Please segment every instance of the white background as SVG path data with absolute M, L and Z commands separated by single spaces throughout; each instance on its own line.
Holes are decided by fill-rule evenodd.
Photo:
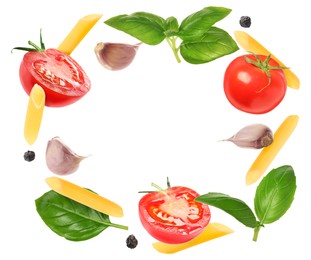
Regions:
M 306 1 L 273 1 L 269 0 L 247 1 L 207 1 L 137 0 L 89 1 L 85 0 L 65 1 L 15 1 L 1 2 L 0 12 L 1 36 L 0 46 L 1 86 L 0 106 L 2 143 L 0 153 L 1 188 L 0 192 L 1 208 L 0 212 L 1 234 L 0 259 L 104 259 L 111 256 L 133 259 L 188 259 L 196 256 L 211 259 L 294 259 L 299 252 L 303 259 L 310 259 L 309 241 L 310 219 L 308 214 L 310 202 L 310 87 L 310 42 L 308 38 L 310 20 Z M 220 222 L 235 230 L 232 234 L 172 255 L 163 255 L 154 250 L 151 244 L 155 241 L 143 228 L 139 221 L 137 207 L 141 195 L 137 191 L 150 189 L 152 181 L 165 188 L 167 175 L 173 185 L 187 186 L 202 194 L 212 191 L 225 193 L 243 200 L 253 208 L 253 200 L 257 183 L 250 186 L 245 186 L 245 174 L 260 151 L 239 148 L 231 143 L 217 141 L 232 135 L 241 128 L 252 123 L 263 123 L 275 130 L 286 117 L 293 114 L 299 115 L 300 119 L 296 130 L 268 169 L 288 164 L 294 168 L 297 178 L 297 192 L 292 206 L 280 220 L 261 229 L 257 243 L 252 241 L 253 231 L 222 211 L 212 208 L 212 222 Z M 302 88 L 298 91 L 289 88 L 283 102 L 271 112 L 261 115 L 246 114 L 233 108 L 226 99 L 222 87 L 222 82 L 225 69 L 231 60 L 245 52 L 240 50 L 233 54 L 204 65 L 178 64 L 165 41 L 157 46 L 142 45 L 133 63 L 125 70 L 113 72 L 101 67 L 96 58 L 93 49 L 98 42 L 113 42 L 136 43 L 135 39 L 102 23 L 112 16 L 140 11 L 147 11 L 164 17 L 174 16 L 180 21 L 190 14 L 207 6 L 220 6 L 232 8 L 232 14 L 215 25 L 233 34 L 233 30 L 245 30 L 267 47 L 299 76 Z M 23 55 L 20 51 L 10 52 L 13 47 L 26 46 L 29 39 L 39 44 L 39 32 L 41 27 L 46 47 L 56 48 L 81 17 L 92 13 L 104 14 L 102 18 L 93 28 L 72 54 L 88 74 L 92 82 L 92 90 L 82 99 L 73 105 L 62 108 L 45 108 L 41 129 L 36 143 L 30 147 L 23 138 L 23 129 L 28 97 L 20 85 L 18 71 Z M 122 218 L 111 218 L 112 222 L 130 226 L 128 231 L 109 228 L 94 238 L 83 242 L 68 241 L 52 232 L 43 222 L 36 211 L 34 200 L 49 190 L 44 178 L 54 175 L 47 168 L 45 162 L 45 151 L 48 140 L 58 135 L 79 155 L 93 155 L 82 162 L 78 172 L 64 178 L 79 185 L 89 188 L 121 205 L 126 215 Z M 126 247 L 125 240 L 129 234 L 134 234 L 139 240 L 138 248 L 131 250 Z M 252 26 L 246 30 L 239 25 L 239 19 L 243 14 L 252 17 Z M 36 151 L 36 159 L 32 162 L 24 162 L 23 155 L 26 150 Z

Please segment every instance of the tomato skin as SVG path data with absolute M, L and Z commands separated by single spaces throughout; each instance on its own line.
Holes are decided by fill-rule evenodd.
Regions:
M 188 241 L 199 235 L 208 224 L 211 216 L 208 205 L 193 201 L 199 194 L 193 190 L 185 187 L 175 186 L 168 189 L 162 192 L 153 192 L 143 196 L 139 202 L 139 215 L 141 223 L 148 233 L 156 239 L 162 242 L 173 244 L 183 243 Z
M 43 52 L 30 51 L 25 54 L 21 63 L 19 72 L 21 84 L 28 95 L 29 95 L 34 84 L 38 84 L 44 89 L 46 96 L 46 100 L 45 105 L 52 107 L 61 107 L 69 105 L 81 99 L 91 88 L 91 82 L 83 69 L 73 58 L 55 49 L 48 49 Z M 61 82 L 64 85 L 60 85 Z
M 286 94 L 287 86 L 286 78 L 282 69 L 275 69 L 269 70 L 271 77 L 270 85 L 268 77 L 264 71 L 254 65 L 248 63 L 245 59 L 245 55 L 236 58 L 229 64 L 225 72 L 224 79 L 224 92 L 229 102 L 236 108 L 242 111 L 253 114 L 263 114 L 272 110 L 280 104 Z M 269 66 L 280 66 L 277 62 L 271 58 L 269 62 Z M 257 55 L 261 61 L 265 61 L 268 56 L 262 55 Z M 255 56 L 251 54 L 247 55 L 247 57 L 255 61 L 256 61 Z

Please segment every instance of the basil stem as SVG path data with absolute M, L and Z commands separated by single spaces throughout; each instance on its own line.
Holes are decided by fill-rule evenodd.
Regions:
M 166 37 L 166 41 L 167 41 L 169 45 L 172 50 L 177 61 L 179 64 L 181 61 L 181 60 L 178 54 L 179 49 L 180 48 L 176 46 L 176 43 L 177 37 Z

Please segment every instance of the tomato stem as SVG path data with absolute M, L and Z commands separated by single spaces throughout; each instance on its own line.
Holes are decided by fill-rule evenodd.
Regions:
M 45 44 L 43 43 L 42 36 L 42 31 L 40 28 L 40 47 L 31 41 L 28 41 L 28 44 L 34 48 L 24 47 L 16 47 L 11 50 L 11 53 L 14 49 L 19 50 L 26 51 L 30 52 L 28 51 L 44 52 L 45 50 Z
M 168 176 L 167 178 L 167 188 L 170 188 L 171 187 L 170 182 Z
M 151 186 L 154 187 L 159 191 L 163 192 L 165 190 L 163 189 L 158 185 L 154 183 L 152 183 Z
M 256 54 L 252 53 L 253 56 L 255 57 L 256 61 L 255 61 L 251 59 L 245 55 L 244 57 L 247 63 L 249 63 L 255 66 L 260 69 L 267 75 L 268 79 L 268 84 L 264 86 L 264 87 L 257 91 L 257 93 L 261 93 L 260 92 L 271 84 L 271 77 L 270 70 L 284 69 L 288 69 L 288 67 L 278 66 L 270 66 L 269 63 L 271 58 L 271 54 L 269 54 L 263 62 Z
M 45 49 L 45 44 L 43 43 L 42 34 L 42 29 L 40 29 L 40 45 L 42 50 L 44 51 Z
M 151 183 L 151 186 L 156 188 L 157 190 L 157 191 L 140 191 L 137 193 L 150 193 L 160 191 L 158 192 L 162 192 L 166 194 L 164 189 L 162 188 L 158 185 L 154 183 Z M 167 188 L 170 188 L 171 187 L 168 176 L 167 178 Z
M 162 192 L 168 199 L 169 197 L 166 192 L 167 191 L 161 188 L 161 187 L 154 183 L 151 184 L 151 185 L 156 188 L 159 192 Z
M 44 49 L 42 49 L 37 45 L 31 41 L 27 41 L 29 42 L 27 43 L 35 48 L 32 50 L 39 52 L 44 52 Z

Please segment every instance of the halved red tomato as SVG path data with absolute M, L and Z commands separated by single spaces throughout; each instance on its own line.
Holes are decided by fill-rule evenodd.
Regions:
M 188 241 L 199 235 L 208 224 L 211 216 L 208 205 L 193 201 L 199 194 L 195 191 L 187 187 L 175 186 L 162 191 L 152 192 L 143 196 L 139 202 L 139 216 L 142 224 L 148 233 L 156 239 L 162 242 L 174 244 L 187 242 Z
M 46 96 L 46 106 L 55 107 L 62 107 L 73 103 L 81 98 L 90 90 L 91 82 L 83 69 L 74 59 L 56 49 L 46 49 L 48 50 L 36 51 L 30 51 L 25 54 L 21 63 L 19 74 L 21 83 L 28 96 L 34 84 L 38 84 L 44 89 Z
M 46 49 L 42 39 L 42 33 L 40 29 L 40 46 L 36 45 L 32 41 L 28 41 L 28 44 L 32 47 L 16 47 L 12 49 L 27 51 L 21 63 L 19 72 L 21 84 L 28 95 L 29 95 L 34 85 L 37 84 L 43 88 L 46 97 L 45 106 L 58 107 L 66 106 L 75 102 L 81 98 L 90 90 L 91 83 L 83 68 L 71 57 L 56 49 Z

